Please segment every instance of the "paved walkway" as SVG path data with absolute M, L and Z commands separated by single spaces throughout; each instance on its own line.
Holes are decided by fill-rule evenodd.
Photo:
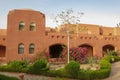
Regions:
M 22 73 L 8 72 L 0 72 L 0 74 L 8 76 L 15 77 L 19 78 L 19 75 L 24 74 L 24 79 L 27 80 L 74 80 L 72 79 L 61 79 L 63 78 L 59 79 L 58 77 L 54 78 L 56 77 L 49 77 L 38 75 L 34 75 Z
M 103 80 L 120 80 L 120 61 L 118 62 L 116 62 L 112 64 L 112 66 L 111 73 L 109 78 Z
M 40 76 L 36 75 L 32 75 L 23 73 L 19 73 L 7 72 L 0 72 L 0 74 L 8 76 L 10 76 L 19 78 L 19 75 L 24 74 L 24 76 L 25 80 L 54 80 L 51 78 L 51 79 L 48 77 Z M 48 79 L 48 78 L 49 78 L 50 79 Z

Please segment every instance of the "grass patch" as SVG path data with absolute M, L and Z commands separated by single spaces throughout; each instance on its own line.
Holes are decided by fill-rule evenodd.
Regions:
M 20 80 L 18 78 L 5 76 L 6 75 L 0 75 L 0 80 Z

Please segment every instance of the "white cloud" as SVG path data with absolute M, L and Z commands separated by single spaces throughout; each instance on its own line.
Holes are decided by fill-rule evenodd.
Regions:
M 7 27 L 7 15 L 0 15 L 0 29 L 6 29 Z
M 119 15 L 107 14 L 103 14 L 99 13 L 101 14 L 97 13 L 88 13 L 84 15 L 81 19 L 81 23 L 91 24 L 95 24 L 104 26 L 109 27 L 115 27 L 119 21 L 120 19 L 119 20 Z
M 49 27 L 53 27 L 53 28 L 57 26 L 55 22 L 54 22 L 52 18 L 54 17 L 52 16 L 48 15 L 50 16 L 46 15 L 46 26 Z
M 120 20 L 120 16 L 116 14 L 112 14 L 98 13 L 84 13 L 86 14 L 82 16 L 81 19 L 81 23 L 90 24 L 94 24 L 108 27 L 114 27 L 118 24 Z M 52 20 L 50 17 L 51 16 L 46 16 L 46 26 L 53 27 L 57 26 L 56 25 Z
M 82 16 L 84 17 L 81 17 L 81 23 L 89 24 L 93 24 L 100 25 L 108 27 L 115 27 L 120 21 L 120 17 L 117 13 L 116 15 L 114 14 L 109 14 L 95 13 L 86 13 Z M 0 15 L 0 28 L 7 28 L 7 15 Z M 53 22 L 51 18 L 53 18 L 49 15 L 46 15 L 46 26 L 49 27 L 55 27 L 58 26 L 54 23 L 56 22 Z

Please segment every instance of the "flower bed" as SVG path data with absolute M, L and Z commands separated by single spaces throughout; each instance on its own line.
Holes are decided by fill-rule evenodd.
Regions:
M 50 76 L 54 77 L 58 76 L 57 77 L 75 78 L 75 79 L 84 80 L 90 80 L 99 79 L 103 79 L 107 77 L 109 77 L 109 76 L 111 69 L 111 57 L 106 57 L 102 59 L 99 62 L 99 67 L 98 64 L 93 64 L 91 67 L 90 64 L 85 64 L 85 65 L 77 63 L 74 61 L 71 65 L 71 62 L 68 64 L 64 67 L 57 70 L 50 70 L 48 64 L 47 66 L 48 62 L 45 60 L 38 60 L 32 64 L 28 64 L 24 62 L 19 61 L 15 62 L 17 61 L 7 64 L 9 65 L 0 66 L 0 71 L 10 71 L 15 72 L 13 71 L 20 72 L 25 72 L 31 74 L 29 73 L 36 74 Z M 118 61 L 119 61 L 119 57 L 115 57 L 115 60 Z M 69 69 L 68 71 L 68 67 L 65 67 L 69 65 Z M 77 71 L 77 75 L 73 75 L 76 74 L 76 70 Z M 77 65 L 80 65 L 80 68 L 78 68 L 79 66 Z M 86 68 L 83 67 L 85 66 Z M 73 73 L 72 72 L 74 71 L 74 73 Z

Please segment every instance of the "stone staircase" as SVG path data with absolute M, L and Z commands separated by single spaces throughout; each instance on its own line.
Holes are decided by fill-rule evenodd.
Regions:
M 49 61 L 49 66 L 51 70 L 56 70 L 61 68 L 65 68 L 64 67 L 66 64 L 66 59 L 64 58 L 50 58 Z

